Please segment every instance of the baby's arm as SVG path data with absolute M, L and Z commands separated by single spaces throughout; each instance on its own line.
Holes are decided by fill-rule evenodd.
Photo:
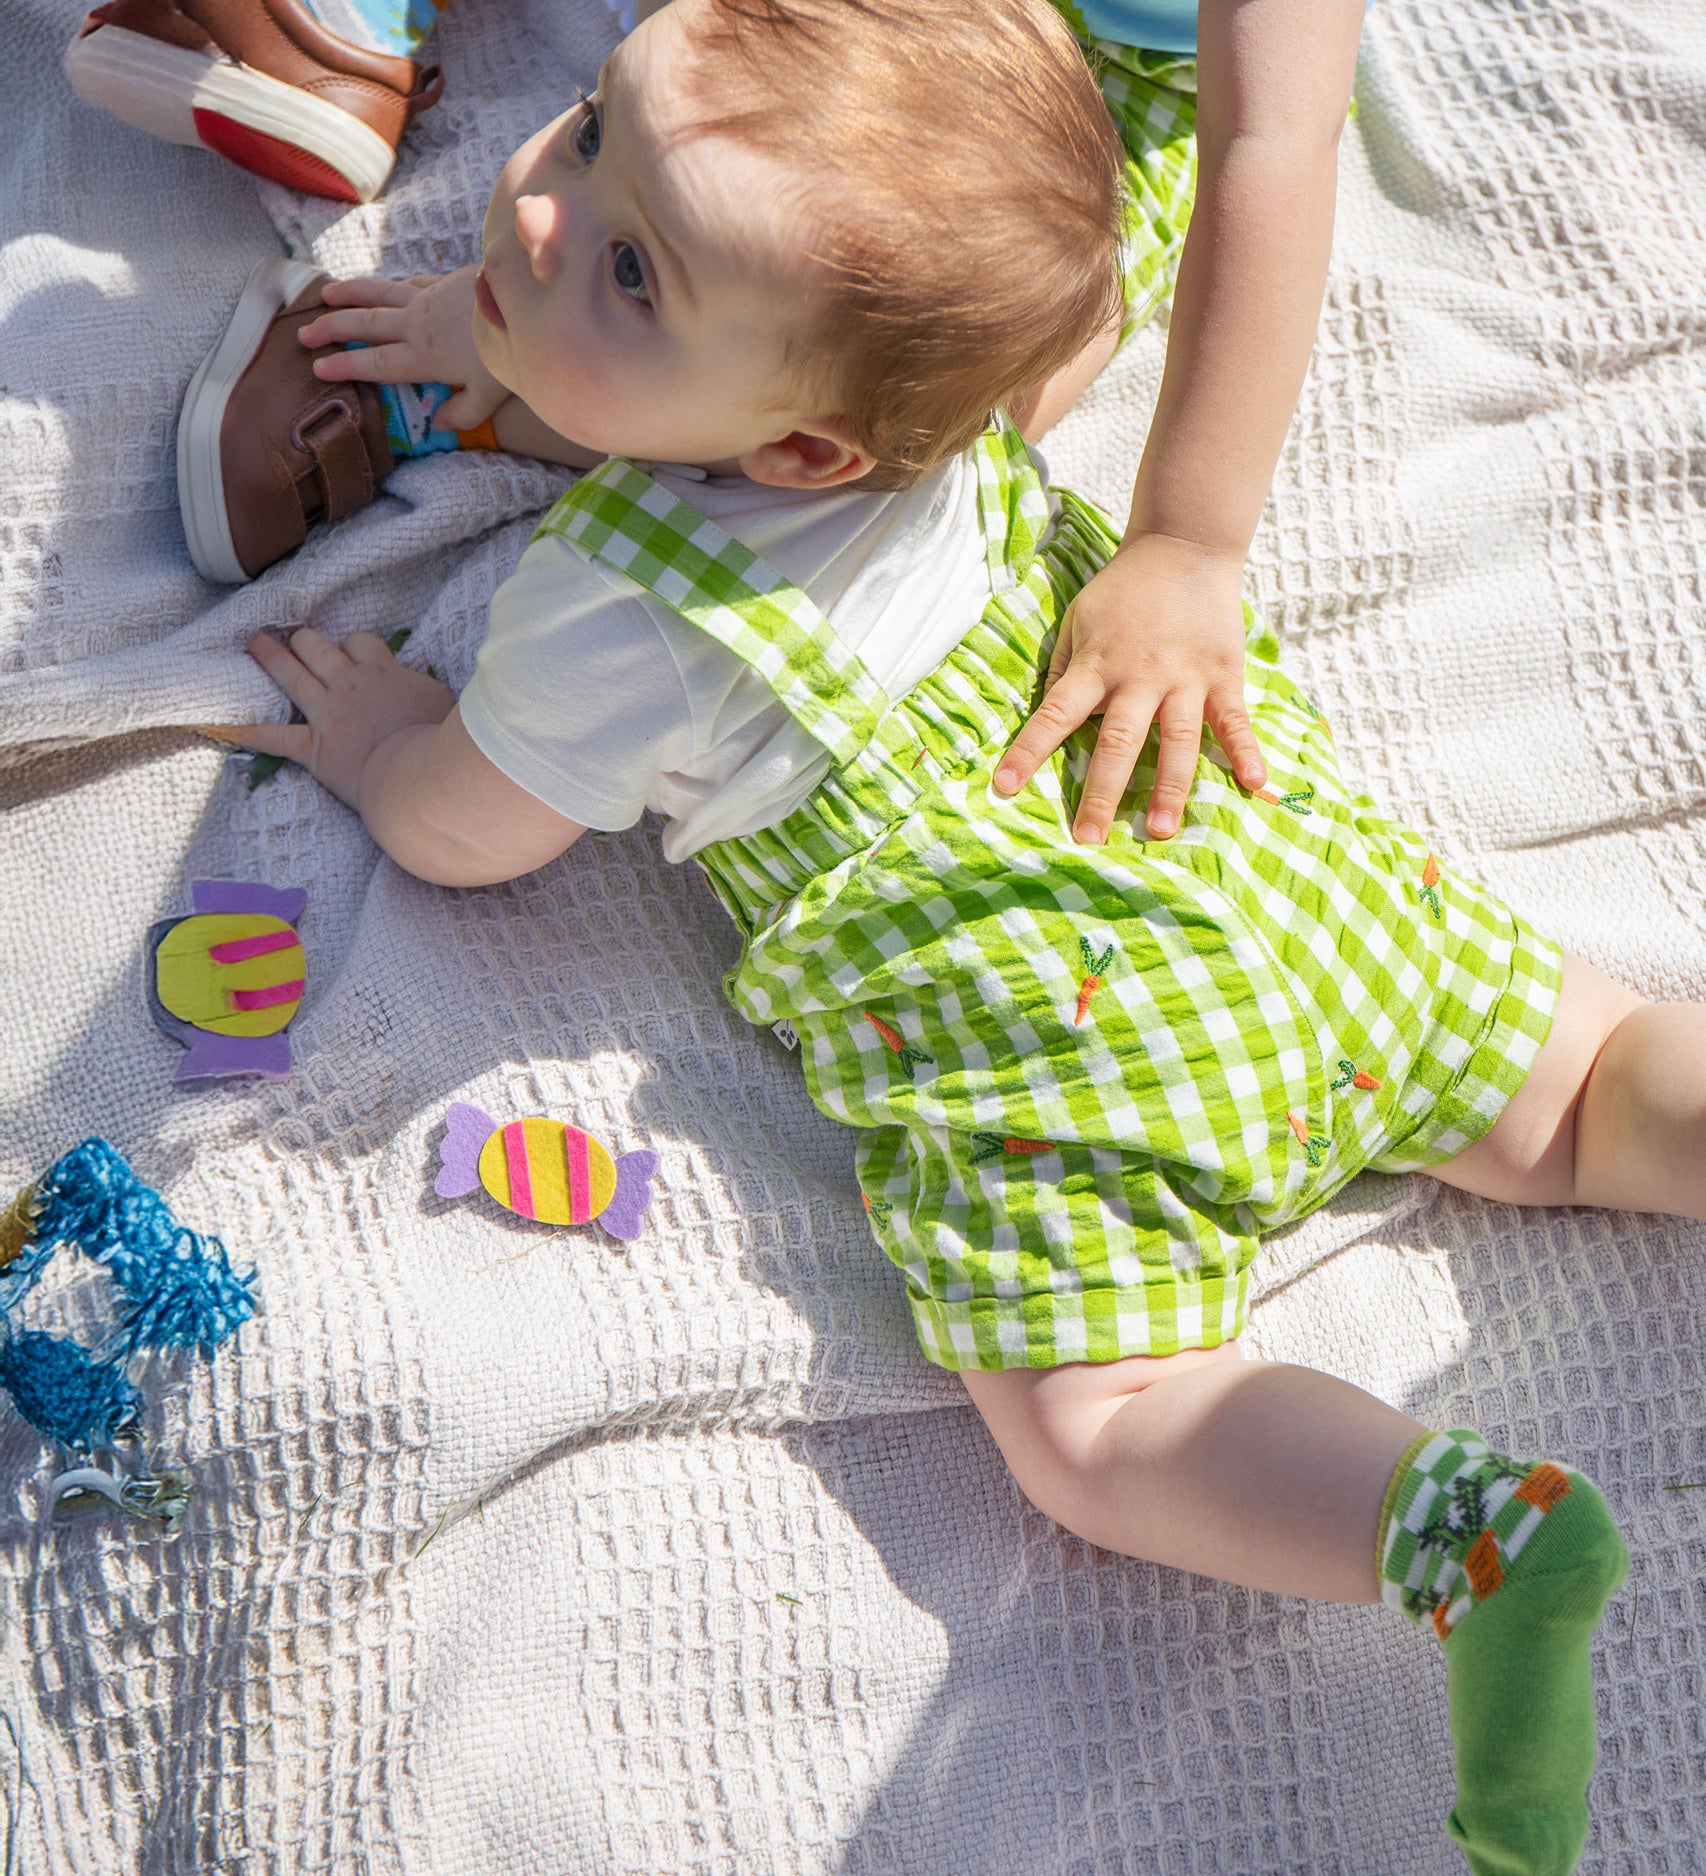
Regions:
M 376 634 L 358 633 L 335 644 L 310 627 L 293 633 L 288 646 L 263 633 L 251 638 L 248 649 L 303 715 L 305 723 L 255 725 L 217 735 L 298 762 L 361 816 L 373 838 L 400 866 L 431 883 L 458 887 L 488 884 L 520 876 L 559 855 L 586 831 L 514 783 L 483 755 L 464 729 L 452 694 L 438 680 L 399 664 Z
M 1152 836 L 1171 836 L 1192 782 L 1205 714 L 1242 783 L 1259 787 L 1266 775 L 1243 706 L 1242 569 L 1310 356 L 1331 247 L 1339 135 L 1348 106 L 1364 0 L 1203 0 L 1199 11 L 1198 192 L 1175 291 L 1164 374 L 1120 551 L 1077 597 L 1063 625 L 1045 701 L 1013 744 L 999 777 L 1002 788 L 1017 788 L 1090 715 L 1103 717 L 1074 832 L 1083 840 L 1104 838 L 1153 721 L 1160 720 L 1161 751 L 1147 822 Z

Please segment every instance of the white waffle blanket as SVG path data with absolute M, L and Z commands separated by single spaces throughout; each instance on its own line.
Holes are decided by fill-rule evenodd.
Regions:
M 263 1876 L 961 1876 L 1448 1876 L 1449 1747 L 1437 1644 L 1380 1610 L 1305 1607 L 1095 1552 L 1024 1506 L 956 1383 L 925 1366 L 853 1193 L 850 1135 L 814 1116 L 790 1059 L 719 1000 L 733 938 L 697 875 L 661 864 L 651 829 L 595 840 L 515 886 L 460 894 L 424 887 L 379 857 L 350 814 L 294 770 L 249 794 L 239 767 L 178 726 L 277 709 L 239 647 L 255 625 L 415 631 L 408 656 L 465 682 L 490 598 L 563 478 L 507 457 L 437 457 L 400 468 L 380 501 L 244 591 L 215 591 L 192 573 L 176 519 L 172 445 L 177 402 L 257 255 L 284 240 L 340 271 L 437 269 L 467 262 L 500 159 L 592 75 L 613 30 L 597 0 L 454 0 L 441 29 L 446 101 L 418 123 L 383 202 L 342 216 L 108 121 L 68 92 L 57 66 L 83 0 L 2 0 L 0 128 L 0 1186 L 97 1131 L 259 1271 L 264 1312 L 207 1372 L 159 1383 L 161 1457 L 189 1455 L 199 1492 L 176 1542 L 86 1519 L 48 1533 L 37 1523 L 44 1456 L 9 1413 L 0 1428 L 1 1706 L 23 1738 L 23 1777 L 0 1732 L 0 1801 L 27 1876 L 228 1871 Z M 1252 589 L 1334 722 L 1348 771 L 1569 944 L 1654 995 L 1706 997 L 1706 19 L 1695 0 L 1384 0 L 1370 13 L 1317 358 L 1252 561 Z M 1339 1371 L 1426 1418 L 1580 1465 L 1608 1491 L 1636 1559 L 1597 1648 L 1603 1742 L 1587 1870 L 1671 1876 L 1703 1867 L 1706 1517 L 1706 1465 L 1706 1231 L 1636 1217 L 1516 1211 L 1372 1178 L 1266 1254 L 1251 1347 Z M 310 985 L 288 1083 L 182 1092 L 140 996 L 142 938 L 205 875 L 305 886 Z M 430 1191 L 442 1113 L 458 1097 L 505 1117 L 546 1110 L 661 1155 L 660 1203 L 638 1243 L 539 1230 Z M 1162 340 L 1151 333 L 1056 435 L 1055 471 L 1119 507 L 1141 446 Z

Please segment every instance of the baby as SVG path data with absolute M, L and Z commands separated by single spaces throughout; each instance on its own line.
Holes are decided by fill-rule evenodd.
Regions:
M 743 1014 L 793 1036 L 812 1099 L 858 1129 L 857 1172 L 876 1238 L 904 1276 L 924 1354 L 960 1375 L 1029 1498 L 1090 1542 L 1246 1585 L 1426 1616 L 1444 1646 L 1458 1781 L 1448 1828 L 1476 1872 L 1566 1873 L 1582 1850 L 1594 1736 L 1589 1643 L 1628 1559 L 1598 1492 L 1561 1465 L 1506 1458 L 1468 1430 L 1434 1431 L 1332 1376 L 1238 1356 L 1250 1265 L 1262 1234 L 1310 1212 L 1362 1169 L 1420 1170 L 1491 1198 L 1706 1214 L 1706 1009 L 1648 1004 L 1558 948 L 1345 786 L 1322 713 L 1277 668 L 1273 638 L 1251 621 L 1245 680 L 1272 783 L 1251 792 L 1206 753 L 1176 839 L 1149 841 L 1133 810 L 1156 773 L 1152 738 L 1106 846 L 1073 841 L 1087 732 L 1009 796 L 994 771 L 1041 689 L 1065 610 L 1118 542 L 1107 518 L 1044 479 L 1003 412 L 1084 351 L 1119 303 L 1120 151 L 1075 39 L 1040 0 L 676 0 L 618 46 L 592 95 L 525 145 L 503 171 L 487 213 L 469 339 L 447 327 L 432 376 L 467 384 L 477 368 L 515 396 L 499 418 L 556 432 L 589 464 L 496 597 L 475 677 L 459 699 L 363 633 L 335 645 L 311 629 L 250 647 L 306 721 L 227 733 L 309 767 L 405 868 L 449 886 L 507 880 L 657 808 L 670 857 L 698 859 L 745 939 L 730 991 Z M 437 291 L 398 285 L 333 318 L 343 339 Z

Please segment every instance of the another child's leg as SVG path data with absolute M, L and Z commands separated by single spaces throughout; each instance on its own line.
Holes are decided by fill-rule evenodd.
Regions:
M 1451 1722 L 1457 1755 L 1458 1800 L 1447 1826 L 1479 1876 L 1565 1876 L 1581 1853 L 1595 1740 L 1589 1647 L 1602 1607 L 1626 1571 L 1627 1555 L 1596 1490 L 1555 1466 L 1507 1461 L 1468 1432 L 1435 1433 L 1348 1383 L 1298 1367 L 1239 1361 L 1219 1352 L 961 1376 L 1028 1498 L 1071 1530 L 1104 1547 L 1262 1588 L 1338 1601 L 1389 1601 L 1414 1621 L 1429 1614 L 1445 1646 Z
M 1706 1218 L 1706 1005 L 1648 1002 L 1578 958 L 1565 956 L 1563 984 L 1551 1031 L 1528 1078 L 1486 1135 L 1432 1171 L 1436 1178 L 1484 1196 L 1524 1204 L 1583 1204 Z

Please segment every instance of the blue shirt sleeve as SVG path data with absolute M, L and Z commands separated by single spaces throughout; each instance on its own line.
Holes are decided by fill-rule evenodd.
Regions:
M 1197 50 L 1197 0 L 1077 0 L 1077 8 L 1092 36 L 1119 44 L 1149 50 L 1190 54 Z

